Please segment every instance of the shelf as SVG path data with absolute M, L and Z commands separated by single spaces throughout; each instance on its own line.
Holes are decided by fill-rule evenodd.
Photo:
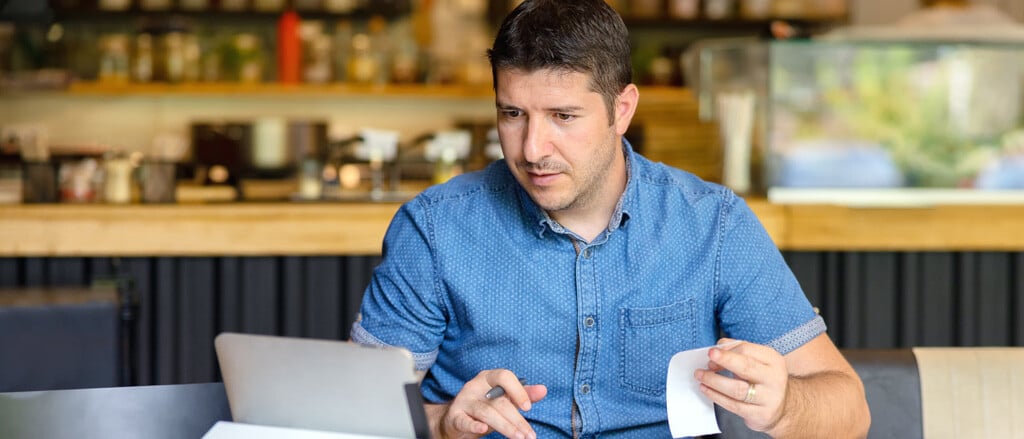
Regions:
M 684 27 L 726 29 L 734 30 L 739 29 L 752 29 L 767 28 L 773 21 L 785 21 L 792 24 L 815 27 L 821 27 L 839 25 L 848 22 L 848 16 L 783 17 L 785 16 L 756 19 L 733 18 L 719 19 L 700 18 L 690 19 L 676 19 L 664 17 L 652 18 L 628 18 L 623 21 L 631 28 L 658 27 L 672 27 L 679 28 Z
M 250 96 L 263 97 L 301 98 L 376 97 L 403 99 L 454 99 L 493 100 L 494 93 L 491 85 L 431 85 L 413 84 L 403 85 L 395 84 L 389 85 L 319 84 L 297 84 L 293 85 L 272 83 L 246 84 L 232 83 L 198 83 L 180 84 L 158 83 L 125 83 L 73 82 L 65 93 L 71 96 L 204 96 L 219 97 L 223 96 L 240 97 Z M 691 91 L 684 88 L 672 87 L 640 86 L 642 104 L 673 102 L 694 99 Z
M 232 83 L 185 83 L 181 84 L 159 83 L 120 83 L 76 82 L 71 84 L 67 90 L 68 94 L 80 96 L 162 96 L 166 95 L 219 96 L 243 97 L 248 96 L 273 97 L 331 97 L 362 96 L 404 98 L 433 98 L 472 99 L 493 98 L 493 92 L 490 86 L 450 85 L 423 85 L 419 84 L 401 85 L 396 84 L 386 85 L 324 84 L 289 84 L 267 83 L 250 84 Z
M 226 10 L 209 6 L 204 10 L 196 10 L 174 6 L 164 9 L 144 9 L 136 3 L 124 10 L 108 10 L 95 7 L 56 7 L 51 10 L 58 20 L 102 20 L 107 19 L 118 20 L 127 18 L 154 17 L 172 15 L 203 19 L 275 19 L 288 9 L 257 9 L 250 7 L 240 10 Z M 308 9 L 300 8 L 296 12 L 305 18 L 318 19 L 334 19 L 350 17 L 368 17 L 372 15 L 379 15 L 387 17 L 396 17 L 410 14 L 413 6 L 409 0 L 376 0 L 372 2 L 364 2 L 359 6 L 346 11 L 332 11 L 321 8 Z

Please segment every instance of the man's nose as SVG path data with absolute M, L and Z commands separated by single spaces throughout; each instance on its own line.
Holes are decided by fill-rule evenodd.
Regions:
M 524 159 L 528 162 L 536 163 L 551 154 L 551 135 L 550 128 L 542 118 L 531 118 L 526 125 L 526 132 L 524 133 L 523 150 Z

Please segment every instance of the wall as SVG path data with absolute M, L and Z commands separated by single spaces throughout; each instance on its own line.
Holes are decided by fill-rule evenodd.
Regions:
M 494 120 L 493 101 L 485 99 L 403 99 L 390 97 L 342 96 L 235 95 L 226 93 L 222 95 L 76 95 L 27 93 L 4 97 L 0 106 L 0 126 L 24 123 L 38 123 L 48 130 L 52 145 L 109 145 L 121 149 L 148 152 L 154 135 L 166 132 L 177 133 L 187 136 L 190 121 L 250 120 L 261 117 L 278 117 L 332 121 L 353 131 L 366 127 L 397 130 L 406 138 L 413 138 L 424 133 L 453 126 L 458 119 Z

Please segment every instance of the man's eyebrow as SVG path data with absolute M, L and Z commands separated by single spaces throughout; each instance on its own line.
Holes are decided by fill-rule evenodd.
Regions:
M 551 112 L 558 113 L 574 113 L 582 111 L 585 108 L 581 106 L 568 106 L 564 107 L 558 107 L 548 108 L 547 110 Z
M 569 105 L 571 106 L 559 107 L 551 107 L 544 110 L 553 113 L 573 113 L 580 112 L 584 110 L 584 106 L 577 106 Z M 521 108 L 511 105 L 496 102 L 496 108 L 500 110 L 521 110 Z

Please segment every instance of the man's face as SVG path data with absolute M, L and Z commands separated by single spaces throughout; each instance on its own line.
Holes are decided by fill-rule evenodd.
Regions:
M 498 133 L 506 162 L 517 180 L 539 206 L 557 218 L 558 213 L 579 212 L 603 203 L 616 203 L 622 188 L 615 185 L 624 180 L 625 168 L 621 145 L 621 137 L 628 125 L 630 117 L 616 117 L 616 123 L 609 123 L 607 110 L 601 95 L 589 88 L 589 75 L 573 72 L 546 70 L 527 72 L 520 70 L 500 70 L 497 75 L 496 97 Z M 614 173 L 622 173 L 619 179 Z

